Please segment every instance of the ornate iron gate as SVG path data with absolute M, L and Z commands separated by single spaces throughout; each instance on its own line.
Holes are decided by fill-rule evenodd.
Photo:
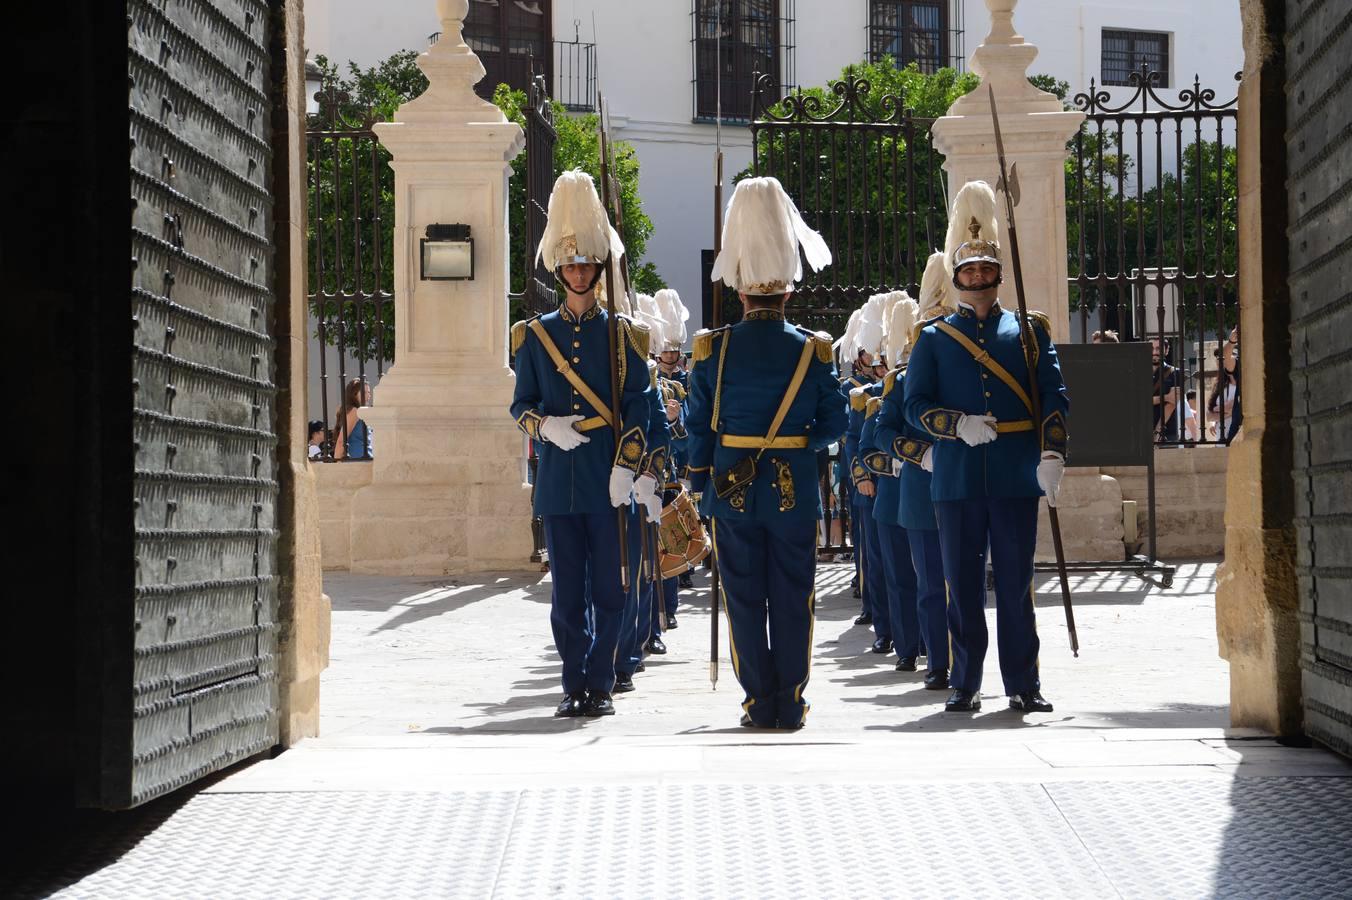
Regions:
M 1305 721 L 1306 734 L 1343 753 L 1352 756 L 1352 565 L 1348 557 L 1348 477 L 1352 470 L 1352 444 L 1348 438 L 1352 412 L 1345 389 L 1352 375 L 1352 355 L 1347 351 L 1348 295 L 1352 288 L 1352 249 L 1347 238 L 1346 194 L 1348 153 L 1345 148 L 1346 118 L 1335 113 L 1351 73 L 1347 45 L 1348 10 L 1337 4 L 1314 5 L 1286 2 L 1288 213 L 1296 531 Z
M 1086 122 L 1072 143 L 1067 189 L 1067 219 L 1070 248 L 1069 300 L 1079 340 L 1088 342 L 1091 330 L 1115 330 L 1123 341 L 1163 337 L 1179 382 L 1177 408 L 1181 413 L 1187 388 L 1196 390 L 1197 443 L 1227 442 L 1234 416 L 1231 405 L 1236 394 L 1221 371 L 1224 342 L 1238 322 L 1237 269 L 1237 98 L 1216 104 L 1216 92 L 1195 82 L 1172 102 L 1158 93 L 1159 75 L 1145 67 L 1131 75 L 1132 95 L 1120 104 L 1092 81 L 1089 92 L 1074 96 L 1074 105 L 1086 113 Z M 1184 442 L 1187 434 L 1176 424 L 1160 430 L 1159 443 Z M 1161 395 L 1166 394 L 1164 377 L 1155 379 Z
M 364 386 L 377 382 L 393 358 L 394 342 L 393 295 L 389 288 L 393 267 L 393 172 L 389 165 L 390 157 L 373 131 L 373 118 L 369 112 L 358 121 L 351 121 L 344 111 L 348 98 L 330 85 L 318 94 L 319 113 L 311 118 L 306 132 L 308 193 L 307 292 L 319 360 L 319 410 L 327 431 L 319 459 L 333 462 L 335 445 L 347 442 L 348 417 L 343 415 L 349 381 L 356 380 Z
M 532 314 L 552 311 L 559 304 L 553 273 L 536 260 L 537 247 L 547 223 L 547 204 L 555 178 L 554 151 L 557 135 L 553 122 L 553 108 L 544 76 L 536 76 L 531 85 L 526 113 L 526 146 L 525 150 L 526 188 L 523 213 L 525 232 L 523 268 L 525 274 L 524 295 L 526 309 Z
M 131 0 L 129 38 L 134 343 L 135 513 L 135 640 L 130 772 L 106 773 L 105 794 L 137 805 L 277 743 L 276 622 L 276 457 L 271 216 L 273 10 L 262 1 Z
M 799 207 L 807 224 L 820 232 L 832 249 L 833 263 L 819 274 L 808 271 L 790 299 L 790 317 L 806 327 L 841 335 L 850 313 L 874 294 L 903 288 L 916 297 L 928 254 L 942 247 L 948 219 L 942 156 L 933 147 L 930 131 L 933 119 L 917 117 L 901 96 L 875 96 L 868 80 L 850 75 L 833 84 L 826 100 L 799 90 L 781 99 L 775 77 L 758 76 L 753 101 L 753 175 L 777 177 Z M 850 509 L 848 474 L 840 472 L 838 450 L 827 455 L 820 477 L 824 512 L 822 552 L 846 552 Z M 733 292 L 725 292 L 722 322 L 737 321 L 741 309 Z M 839 543 L 831 537 L 836 526 L 842 531 Z

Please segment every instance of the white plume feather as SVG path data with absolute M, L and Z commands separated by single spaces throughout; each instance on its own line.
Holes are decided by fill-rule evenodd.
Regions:
M 686 323 L 689 319 L 690 313 L 681 300 L 678 293 L 672 289 L 663 289 L 658 291 L 654 298 L 657 304 L 659 313 L 664 321 L 664 335 L 666 344 L 682 347 L 687 339 L 687 330 Z
M 970 239 L 970 225 L 973 217 L 981 227 L 981 239 L 999 243 L 999 231 L 995 194 L 989 184 L 983 181 L 970 181 L 961 188 L 954 199 L 945 242 L 945 253 L 950 262 L 959 246 Z
M 560 243 L 570 236 L 576 239 L 577 254 L 599 260 L 613 253 L 617 259 L 623 253 L 623 244 L 610 224 L 591 177 L 580 170 L 571 170 L 559 175 L 549 198 L 547 223 L 538 248 L 536 260 L 552 270 L 563 263 L 558 254 Z
M 712 268 L 711 277 L 739 291 L 755 285 L 784 283 L 789 288 L 802 277 L 802 257 L 816 272 L 831 262 L 830 251 L 822 237 L 807 226 L 793 202 L 776 178 L 748 178 L 738 183 L 724 215 L 723 246 Z M 804 256 L 798 255 L 800 245 Z
M 941 314 L 951 313 L 955 308 L 949 297 L 949 286 L 952 278 L 949 268 L 949 257 L 945 253 L 936 251 L 928 259 L 921 281 L 919 303 L 919 318 L 923 320 Z
M 919 317 L 919 305 L 904 292 L 896 292 L 897 299 L 892 308 L 888 322 L 888 333 L 886 343 L 888 361 L 894 366 L 900 364 L 905 358 L 912 331 Z
M 872 295 L 862 309 L 857 330 L 855 334 L 852 352 L 856 356 L 861 349 L 876 357 L 881 352 L 883 341 L 883 313 L 886 295 Z

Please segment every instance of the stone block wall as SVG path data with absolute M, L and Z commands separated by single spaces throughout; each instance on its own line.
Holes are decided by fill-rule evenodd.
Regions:
M 311 464 L 310 468 L 315 475 L 318 498 L 318 515 L 323 569 L 351 569 L 352 504 L 355 493 L 372 482 L 373 463 L 369 461 Z
M 1158 555 L 1164 561 L 1194 557 L 1223 555 L 1225 542 L 1226 479 L 1228 448 L 1224 446 L 1158 447 L 1155 453 Z M 1106 467 L 1100 470 L 1118 481 L 1123 499 L 1137 501 L 1137 533 L 1144 546 L 1148 533 L 1147 479 L 1145 467 Z

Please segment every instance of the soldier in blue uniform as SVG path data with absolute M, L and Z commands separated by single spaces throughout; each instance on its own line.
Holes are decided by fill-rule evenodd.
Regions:
M 939 539 L 931 492 L 930 466 L 933 456 L 927 452 L 934 441 L 930 436 L 904 421 L 905 369 L 899 366 L 887 376 L 873 434 L 873 447 L 900 465 L 898 524 L 904 531 L 915 576 L 917 619 L 927 662 L 924 684 L 927 690 L 948 689 L 949 653 L 947 601 Z M 930 256 L 921 285 L 922 318 L 937 318 L 951 311 L 944 287 L 948 278 L 943 251 Z M 897 668 L 905 670 L 902 664 L 906 660 L 901 658 Z M 918 327 L 910 330 L 918 335 Z
M 916 671 L 918 658 L 924 645 L 919 626 L 917 607 L 917 578 L 911 559 L 907 533 L 900 523 L 900 464 L 895 464 L 884 445 L 877 440 L 879 413 L 885 399 L 895 392 L 901 369 L 899 365 L 887 373 L 882 380 L 864 389 L 868 397 L 865 420 L 860 439 L 860 458 L 872 477 L 876 492 L 873 512 L 877 549 L 876 558 L 882 571 L 885 595 L 883 624 L 886 630 L 879 630 L 879 616 L 875 613 L 874 624 L 880 640 L 887 638 L 898 656 L 896 671 Z M 888 360 L 902 360 L 910 333 L 915 323 L 916 303 L 899 291 L 895 301 L 889 300 L 887 354 Z
M 671 417 L 672 437 L 672 459 L 674 466 L 673 483 L 688 477 L 688 455 L 683 425 L 687 406 L 688 378 L 683 349 L 687 338 L 687 325 L 690 314 L 677 292 L 671 288 L 658 291 L 654 296 L 663 324 L 662 329 L 663 337 L 658 355 L 659 377 L 671 385 L 670 392 L 679 405 L 678 419 Z M 682 588 L 690 589 L 694 586 L 691 574 L 688 570 L 677 577 L 676 588 L 667 594 L 665 608 L 666 618 L 665 625 L 668 630 L 677 629 L 677 591 Z M 670 488 L 672 496 L 664 499 L 664 504 L 671 502 L 680 486 L 676 484 Z
M 1000 667 L 1011 708 L 1026 712 L 1051 712 L 1052 706 L 1041 695 L 1037 661 L 1039 649 L 1032 592 L 1038 499 L 1044 493 L 1054 505 L 1064 466 L 1068 402 L 1046 316 L 1030 314 L 1036 362 L 1032 378 L 1026 366 L 1019 313 L 1005 310 L 998 300 L 1001 268 L 993 191 L 983 181 L 966 184 L 956 200 L 952 225 L 969 229 L 970 237 L 951 255 L 959 311 L 924 326 L 909 360 L 904 390 L 906 420 L 934 441 L 932 489 L 949 600 L 949 623 L 953 645 L 952 692 L 945 709 L 965 712 L 979 709 L 983 665 L 988 639 L 984 609 L 986 548 L 989 543 L 995 586 Z M 1031 390 L 1041 396 L 1042 421 L 1031 419 Z
M 602 207 L 590 177 L 578 170 L 561 174 L 549 201 L 549 221 L 537 253 L 565 288 L 565 300 L 558 310 L 512 326 L 511 338 L 517 378 L 510 412 L 522 431 L 536 443 L 539 460 L 533 511 L 542 518 L 553 582 L 551 620 L 556 647 L 562 659 L 563 698 L 555 713 L 560 716 L 601 716 L 614 714 L 615 659 L 625 599 L 620 572 L 620 529 L 615 508 L 630 506 L 647 447 L 651 392 L 648 364 L 648 331 L 625 317 L 618 322 L 619 348 L 609 346 L 607 312 L 598 306 L 594 292 L 605 260 L 621 256 L 624 250 Z M 619 353 L 621 438 L 617 443 L 612 429 L 610 358 L 612 351 Z
M 640 466 L 640 473 L 634 483 L 634 495 L 640 502 L 627 507 L 630 574 L 630 588 L 626 597 L 615 665 L 616 672 L 615 693 L 625 693 L 635 689 L 633 675 L 642 670 L 645 653 L 652 652 L 651 641 L 656 605 L 660 600 L 660 588 L 657 582 L 657 566 L 654 526 L 660 520 L 661 506 L 660 492 L 670 455 L 670 435 L 664 410 L 657 389 L 657 364 L 649 359 L 648 372 L 653 389 L 648 392 L 649 413 L 646 438 L 647 452 Z M 652 321 L 639 320 L 648 326 L 652 335 Z
M 855 483 L 864 473 L 855 467 L 858 437 L 862 424 L 852 393 L 876 382 L 886 372 L 876 355 L 876 347 L 871 352 L 859 338 L 861 330 L 865 330 L 866 306 L 852 312 L 840 345 L 847 357 L 851 359 L 850 374 L 840 378 L 840 392 L 845 402 L 848 419 L 847 430 L 840 444 L 839 477 L 845 488 L 845 503 L 849 518 L 850 537 L 854 567 L 853 596 L 861 600 L 861 610 L 854 623 L 858 625 L 874 625 L 873 608 L 868 594 L 866 558 L 868 540 L 863 527 L 868 520 L 871 501 L 867 492 L 860 494 Z
M 745 693 L 742 725 L 763 728 L 801 728 L 809 705 L 803 694 L 810 672 L 814 614 L 817 523 L 820 516 L 816 452 L 838 438 L 846 424 L 836 377 L 830 336 L 798 328 L 784 320 L 785 297 L 802 273 L 799 246 L 815 271 L 830 263 L 830 253 L 820 235 L 809 229 L 776 178 L 748 178 L 738 184 L 725 215 L 724 244 L 711 273 L 738 291 L 746 312 L 738 324 L 697 334 L 692 353 L 688 430 L 692 489 L 702 492 L 701 510 L 710 517 L 735 674 Z

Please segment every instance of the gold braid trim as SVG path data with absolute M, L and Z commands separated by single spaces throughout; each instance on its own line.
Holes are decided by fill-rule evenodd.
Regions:
M 882 397 L 886 398 L 894 388 L 897 380 L 902 371 L 901 367 L 898 366 L 887 373 L 884 379 L 884 384 L 882 392 Z
M 526 338 L 527 330 L 527 322 L 523 320 L 515 323 L 511 326 L 510 333 L 511 355 L 515 356 L 518 353 Z
M 651 341 L 651 334 L 647 325 L 620 315 L 620 324 L 624 331 L 627 340 L 639 356 L 645 360 L 650 356 L 649 352 Z

